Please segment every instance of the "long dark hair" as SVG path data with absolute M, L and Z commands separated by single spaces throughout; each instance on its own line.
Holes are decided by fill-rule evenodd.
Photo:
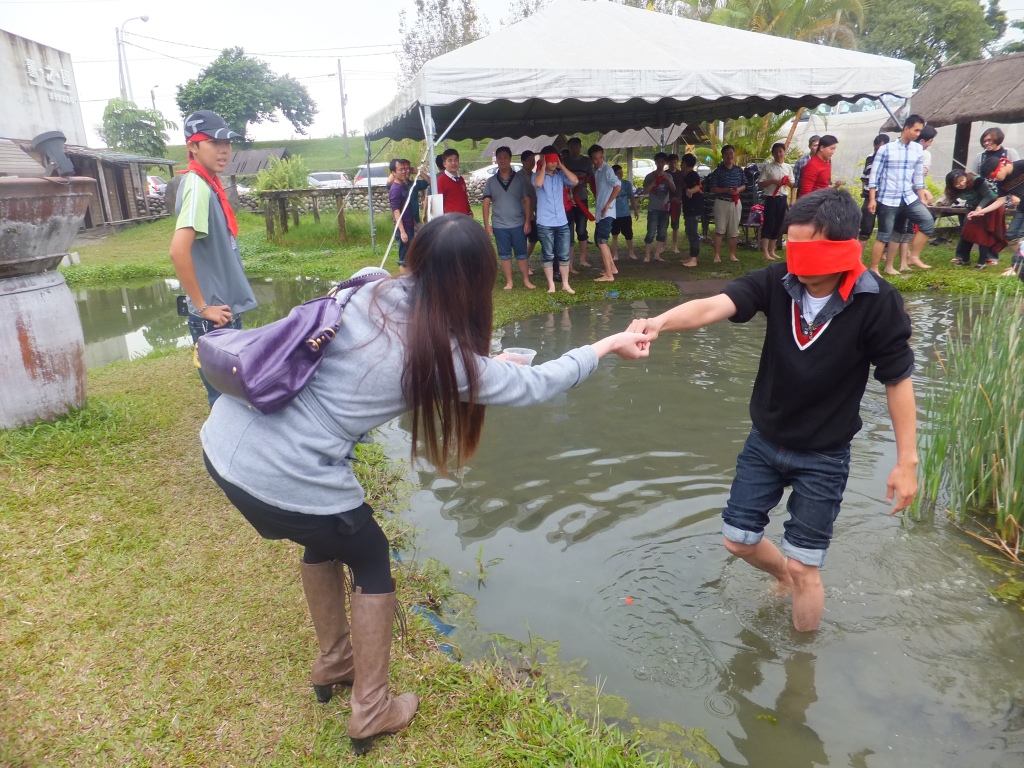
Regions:
M 976 176 L 972 173 L 963 171 L 958 169 L 955 169 L 946 174 L 945 181 L 945 198 L 952 204 L 967 191 L 973 186 Z M 955 184 L 959 179 L 965 177 L 967 180 L 967 185 L 963 190 L 956 188 Z
M 454 213 L 435 218 L 417 232 L 410 245 L 406 261 L 415 283 L 412 293 L 412 305 L 405 336 L 406 351 L 402 382 L 403 394 L 412 411 L 412 451 L 414 458 L 419 452 L 433 463 L 443 476 L 448 461 L 453 457 L 458 465 L 473 455 L 478 445 L 485 415 L 485 406 L 476 403 L 478 369 L 476 356 L 489 353 L 493 318 L 493 291 L 497 274 L 496 253 L 482 227 L 470 217 Z M 469 389 L 465 401 L 460 394 L 457 366 L 465 370 Z

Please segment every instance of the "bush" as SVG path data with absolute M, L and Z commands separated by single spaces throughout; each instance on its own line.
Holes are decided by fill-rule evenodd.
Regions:
M 300 154 L 285 159 L 271 158 L 269 166 L 258 173 L 254 183 L 254 187 L 258 192 L 277 190 L 305 189 L 310 187 L 307 179 L 309 171 Z

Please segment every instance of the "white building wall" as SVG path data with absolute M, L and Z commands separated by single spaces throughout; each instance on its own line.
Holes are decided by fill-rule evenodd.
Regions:
M 63 132 L 69 144 L 86 145 L 87 139 L 70 54 L 4 31 L 0 29 L 0 138 L 28 140 L 46 131 L 59 130 Z

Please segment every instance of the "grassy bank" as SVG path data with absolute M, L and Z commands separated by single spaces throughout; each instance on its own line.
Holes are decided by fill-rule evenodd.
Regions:
M 0 694 L 0 766 L 308 766 L 352 763 L 345 737 L 349 694 L 339 694 L 325 707 L 315 703 L 307 681 L 316 646 L 297 575 L 300 552 L 293 544 L 261 540 L 204 474 L 196 436 L 206 414 L 205 399 L 186 350 L 104 368 L 91 375 L 87 408 L 56 424 L 0 433 L 0 487 L 5 512 L 0 518 Z M 363 764 L 442 766 L 629 766 L 688 763 L 658 757 L 647 763 L 637 742 L 670 737 L 680 744 L 687 735 L 675 726 L 626 736 L 600 719 L 584 720 L 549 701 L 545 685 L 508 660 L 457 665 L 437 649 L 438 639 L 426 621 L 411 615 L 407 641 L 394 647 L 393 686 L 419 692 L 422 708 L 407 733 L 383 741 Z M 400 546 L 410 535 L 399 517 L 382 511 L 394 507 L 403 475 L 376 448 L 362 451 L 361 475 L 391 539 Z M 419 568 L 403 565 L 396 572 L 403 602 L 434 607 L 447 595 L 446 571 L 434 562 Z

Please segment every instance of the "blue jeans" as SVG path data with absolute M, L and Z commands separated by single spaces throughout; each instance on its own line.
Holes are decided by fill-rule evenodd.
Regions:
M 931 236 L 934 232 L 934 219 L 924 204 L 918 199 L 909 204 L 903 201 L 897 206 L 889 206 L 881 203 L 877 203 L 876 210 L 878 231 L 877 238 L 879 242 L 888 243 L 892 237 L 894 224 L 896 219 L 897 213 L 901 213 L 908 219 L 911 224 L 916 224 L 920 232 Z
M 524 232 L 522 226 L 510 228 L 492 228 L 498 256 L 501 260 L 510 260 L 514 254 L 518 260 L 527 259 L 527 236 Z
M 570 257 L 570 241 L 569 224 L 558 226 L 537 225 L 538 235 L 542 250 L 542 262 L 546 267 L 556 261 L 560 264 L 569 265 Z
M 610 238 L 612 229 L 612 225 L 615 220 L 614 217 L 607 217 L 599 220 L 596 225 L 594 238 L 596 244 L 607 244 Z
M 195 345 L 200 337 L 215 329 L 214 324 L 197 315 L 189 313 L 187 319 L 188 329 Z M 213 388 L 204 376 L 201 368 L 197 368 L 202 382 L 207 390 L 209 404 L 211 408 L 216 400 L 220 396 L 220 392 Z M 242 329 L 242 319 L 241 314 L 233 317 L 231 321 L 220 328 Z
M 752 546 L 762 539 L 769 520 L 769 513 L 781 500 L 785 486 L 792 486 L 792 492 L 787 504 L 790 517 L 785 523 L 782 550 L 784 554 L 806 565 L 821 568 L 832 536 L 834 522 L 838 515 L 850 468 L 850 444 L 823 451 L 797 451 L 774 446 L 753 427 L 737 460 L 737 469 L 726 508 L 723 512 L 723 534 L 727 540 Z
M 667 238 L 667 229 L 669 221 L 669 211 L 648 210 L 647 217 L 647 229 L 644 241 L 645 245 L 649 245 L 656 240 L 661 243 L 665 243 Z
M 1018 210 L 1014 215 L 1007 229 L 1006 237 L 1009 242 L 1024 236 L 1024 211 Z

